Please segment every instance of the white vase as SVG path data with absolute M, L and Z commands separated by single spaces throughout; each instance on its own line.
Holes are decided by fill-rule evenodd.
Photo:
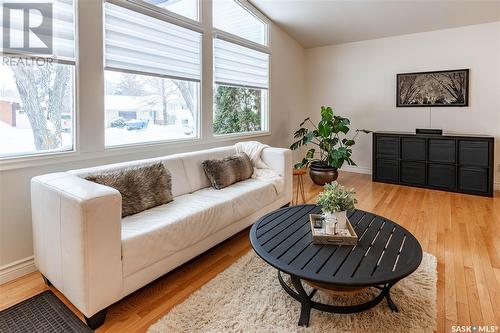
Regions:
M 335 230 L 342 229 L 347 229 L 347 218 L 346 211 L 339 211 L 341 212 L 328 213 L 324 213 L 323 215 L 325 219 L 326 229 L 326 233 L 331 234 L 333 234 L 333 226 L 335 225 Z
M 347 229 L 347 218 L 346 211 L 339 211 L 341 212 L 336 212 L 332 214 L 334 215 L 337 223 L 337 229 Z

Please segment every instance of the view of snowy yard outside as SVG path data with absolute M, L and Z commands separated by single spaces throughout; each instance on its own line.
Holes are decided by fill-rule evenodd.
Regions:
M 68 65 L 52 64 L 40 66 L 29 62 L 21 63 L 5 61 L 6 58 L 0 58 L 0 103 L 0 157 L 6 157 L 38 153 L 72 150 L 73 143 L 73 66 Z M 31 99 L 32 101 L 28 107 L 23 106 L 23 100 Z M 51 98 L 57 90 L 59 98 Z M 22 97 L 17 86 L 22 87 L 23 91 Z
M 5 157 L 48 152 L 71 150 L 73 146 L 73 85 L 72 66 L 56 64 L 44 66 L 10 66 L 2 62 L 0 66 L 0 145 L 0 156 Z M 111 146 L 176 139 L 196 138 L 196 121 L 198 110 L 199 83 L 106 71 L 106 119 L 105 130 L 106 145 Z M 58 120 L 51 119 L 49 96 L 53 96 L 55 82 L 60 66 L 71 72 L 63 97 L 55 116 Z M 31 98 L 37 100 L 32 106 L 31 120 L 18 89 L 18 85 L 31 87 Z M 35 144 L 35 136 L 46 138 L 43 130 L 53 133 L 59 138 L 51 145 Z M 32 127 L 32 123 L 39 127 L 34 131 Z M 34 116 L 40 116 L 39 120 Z M 19 72 L 20 67 L 24 70 Z
M 199 83 L 180 80 L 174 80 L 149 76 L 110 71 L 106 71 L 105 76 L 106 87 L 105 106 L 105 138 L 106 146 L 112 146 L 168 140 L 196 138 L 199 92 Z

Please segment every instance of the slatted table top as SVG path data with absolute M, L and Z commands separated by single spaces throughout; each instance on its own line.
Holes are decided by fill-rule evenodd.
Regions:
M 309 215 L 321 213 L 320 207 L 315 205 L 298 205 L 277 210 L 266 215 L 257 221 L 250 230 L 250 238 L 253 249 L 264 260 L 272 266 L 283 272 L 294 275 L 300 278 L 341 287 L 355 287 L 381 285 L 402 279 L 417 269 L 422 259 L 422 249 L 419 243 L 411 233 L 396 223 L 380 216 L 360 210 L 348 211 L 348 217 L 358 236 L 358 242 L 357 246 L 327 245 L 316 245 L 312 243 Z

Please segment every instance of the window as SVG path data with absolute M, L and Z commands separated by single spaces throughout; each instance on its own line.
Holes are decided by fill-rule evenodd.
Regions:
M 42 6 L 42 11 L 34 10 L 29 6 L 37 6 L 37 3 L 15 3 L 22 7 L 10 8 L 6 2 L 0 6 L 4 13 L 9 12 L 10 22 L 3 22 L 3 37 L 9 35 L 10 43 L 2 52 L 0 70 L 0 158 L 58 152 L 72 150 L 74 145 L 75 128 L 74 123 L 74 71 L 75 61 L 73 0 L 54 0 L 47 2 L 52 12 L 52 16 L 46 14 Z M 52 34 L 31 32 L 26 46 L 24 37 L 27 32 L 23 30 L 23 25 L 35 26 L 43 22 L 52 24 Z M 27 11 L 30 16 L 24 16 Z M 27 17 L 30 21 L 24 22 Z
M 201 34 L 140 13 L 111 4 L 106 2 L 105 9 L 105 61 L 106 65 L 105 80 L 106 88 L 105 95 L 105 146 L 114 146 L 170 140 L 196 138 L 198 134 L 198 125 L 201 58 Z
M 188 18 L 197 21 L 199 20 L 199 0 L 144 0 L 145 2 L 159 7 L 170 11 Z
M 268 99 L 269 77 L 269 54 L 252 48 L 252 46 L 244 46 L 228 41 L 216 38 L 214 42 L 214 100 L 213 131 L 215 135 L 255 132 L 268 130 Z M 245 11 L 247 15 L 253 15 Z
M 214 27 L 221 30 L 262 45 L 267 45 L 267 25 L 256 16 L 237 1 L 233 0 L 215 0 L 213 3 L 213 23 Z

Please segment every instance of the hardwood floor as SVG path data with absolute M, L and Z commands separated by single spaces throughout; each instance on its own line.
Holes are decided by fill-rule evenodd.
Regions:
M 358 208 L 379 214 L 397 222 L 412 232 L 421 243 L 424 250 L 433 254 L 438 258 L 438 291 L 437 308 L 438 332 L 451 332 L 451 325 L 500 325 L 500 197 L 489 198 L 371 182 L 371 176 L 342 172 L 339 179 L 342 184 L 356 188 L 359 203 Z M 97 332 L 143 332 L 174 306 L 181 302 L 193 292 L 226 268 L 250 249 L 247 229 L 209 251 L 122 300 L 110 308 L 106 322 Z M 0 287 L 0 310 L 47 289 L 39 273 L 33 273 Z M 314 204 L 317 193 L 322 190 L 305 177 L 306 200 Z M 78 311 L 55 289 L 51 289 L 81 317 Z

